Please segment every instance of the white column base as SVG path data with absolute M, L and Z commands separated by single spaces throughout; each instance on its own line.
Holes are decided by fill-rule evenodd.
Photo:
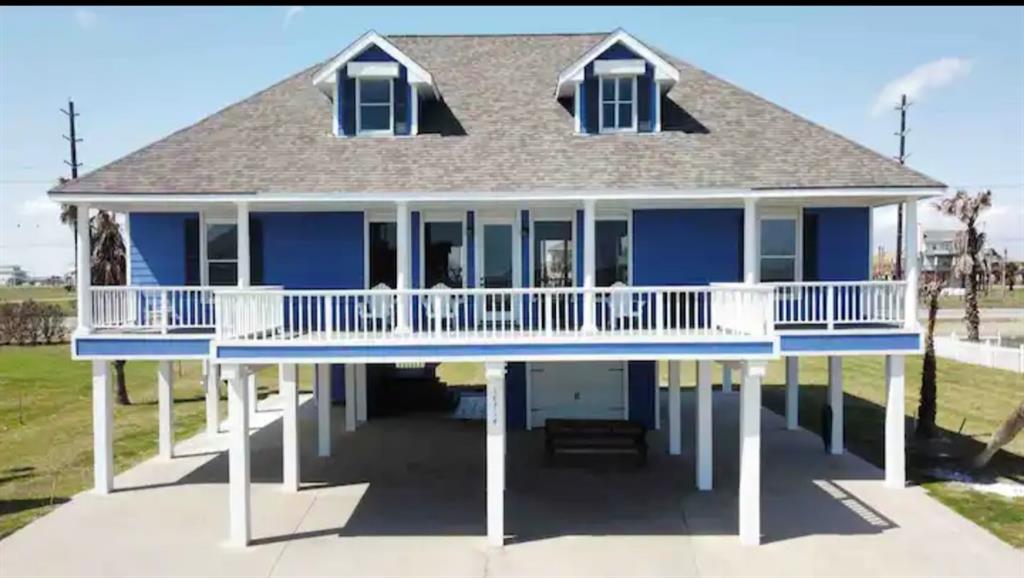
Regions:
M 669 386 L 668 411 L 669 433 L 669 455 L 681 455 L 681 406 L 680 389 L 681 385 L 680 362 L 669 360 Z
M 204 373 L 206 394 L 206 431 L 208 435 L 215 435 L 219 433 L 220 424 L 219 407 L 219 398 L 220 366 L 206 361 L 204 364 Z
M 504 510 L 506 431 L 505 398 L 505 382 L 506 364 L 502 362 L 488 362 L 486 366 L 487 396 L 487 424 L 486 428 L 487 472 L 487 543 L 493 547 L 501 547 L 504 543 Z
M 228 376 L 229 418 L 229 545 L 243 547 L 249 544 L 251 537 L 251 508 L 249 428 L 249 406 L 247 380 L 238 366 L 225 366 L 225 372 Z
M 764 364 L 743 363 L 743 379 L 740 397 L 740 469 L 738 499 L 739 503 L 739 535 L 741 543 L 745 545 L 758 545 L 760 541 L 760 473 L 761 449 L 760 431 L 761 413 L 761 383 L 765 369 Z
M 699 490 L 708 491 L 712 489 L 713 481 L 713 430 L 712 426 L 713 406 L 711 375 L 711 361 L 697 361 L 697 368 L 696 438 L 697 447 L 696 472 L 697 486 Z
M 345 428 L 346 432 L 351 432 L 356 430 L 358 425 L 358 416 L 357 412 L 358 404 L 357 386 L 353 364 L 344 364 L 345 394 Z
M 158 408 L 158 437 L 159 457 L 168 460 L 173 458 L 174 435 L 173 404 L 173 375 L 171 361 L 164 360 L 158 363 L 158 382 L 157 386 Z
M 844 444 L 843 433 L 844 429 L 843 418 L 843 409 L 842 358 L 838 356 L 829 356 L 828 361 L 828 402 L 832 410 L 832 419 L 830 453 L 834 455 L 840 455 L 844 453 Z
M 92 387 L 94 450 L 94 491 L 99 494 L 109 494 L 113 489 L 113 479 L 114 475 L 113 460 L 113 398 L 111 390 L 110 371 L 109 362 L 96 360 L 92 364 Z
M 317 390 L 318 440 L 318 456 L 328 458 L 331 454 L 331 427 L 330 423 L 331 413 L 331 396 L 329 374 L 329 364 L 316 364 L 315 369 L 315 386 Z
M 904 488 L 906 480 L 905 458 L 905 357 L 901 355 L 887 355 L 885 359 L 886 391 L 885 452 L 885 485 L 892 488 Z
M 789 430 L 796 430 L 799 426 L 799 357 L 786 357 L 785 362 L 786 384 L 785 402 L 786 428 Z
M 282 438 L 283 490 L 290 492 L 298 492 L 300 485 L 300 447 L 299 434 L 297 369 L 294 364 L 280 364 L 279 369 L 279 384 L 280 394 L 283 399 Z

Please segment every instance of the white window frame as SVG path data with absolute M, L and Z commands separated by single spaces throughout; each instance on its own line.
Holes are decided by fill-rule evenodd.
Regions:
M 599 124 L 599 133 L 603 134 L 614 133 L 635 133 L 638 129 L 638 84 L 636 75 L 600 75 L 598 79 L 599 97 L 598 102 Z M 615 126 L 607 128 L 605 126 L 603 113 L 606 102 L 603 88 L 605 80 L 615 80 L 615 92 L 614 99 L 607 102 L 615 104 Z M 628 102 L 631 103 L 632 114 L 630 127 L 618 127 L 619 106 Z M 632 79 L 632 101 L 619 100 L 619 81 L 625 78 Z
M 794 258 L 794 282 L 799 282 L 803 280 L 803 209 L 764 209 L 759 212 L 757 222 L 757 273 L 760 280 L 762 268 L 763 258 Z M 795 231 L 794 240 L 795 246 L 793 255 L 765 255 L 761 245 L 762 223 L 766 220 L 788 220 L 794 222 Z
M 483 211 L 476 211 L 474 218 L 474 288 L 480 288 L 482 279 L 484 262 L 484 240 L 483 229 L 485 225 L 511 225 L 512 231 L 513 288 L 521 288 L 522 280 L 522 267 L 521 214 L 518 210 L 514 214 L 490 213 Z
M 467 240 L 467 230 L 466 223 L 467 217 L 465 212 L 421 212 L 419 231 L 419 253 L 417 257 L 419 264 L 419 287 L 426 289 L 430 288 L 425 286 L 425 231 L 428 223 L 450 223 L 457 222 L 461 224 L 462 242 L 460 253 L 460 257 L 463 267 L 461 288 L 466 288 L 468 283 Z
M 238 225 L 237 219 L 224 217 L 209 217 L 200 212 L 200 260 L 201 264 L 200 273 L 200 286 L 210 286 L 209 268 L 212 263 L 235 263 L 237 272 L 239 261 L 237 250 L 235 259 L 210 259 L 208 255 L 208 227 L 212 225 L 232 225 L 236 227 L 236 237 Z
M 535 247 L 536 222 L 560 222 L 569 221 L 571 225 L 571 244 L 573 252 L 573 257 L 570 261 L 570 278 L 573 284 L 569 287 L 577 287 L 577 258 L 576 253 L 578 249 L 576 244 L 578 237 L 576 212 L 572 210 L 568 211 L 540 211 L 530 208 L 529 249 L 529 287 L 536 287 L 536 279 L 534 279 L 536 254 Z
M 356 78 L 355 89 L 356 107 L 355 105 L 356 127 L 356 134 L 368 136 L 388 136 L 394 134 L 395 116 L 394 79 L 370 78 Z M 364 105 L 361 101 L 361 85 L 364 80 L 370 80 L 375 82 L 384 81 L 388 82 L 389 92 L 389 100 L 387 104 L 379 103 L 368 103 Z M 363 106 L 372 107 L 383 107 L 387 106 L 389 113 L 389 128 L 385 129 L 366 130 L 362 129 L 362 110 Z
M 600 213 L 596 214 L 595 221 L 626 221 L 627 241 L 628 245 L 627 258 L 628 277 L 627 284 L 633 286 L 634 271 L 633 260 L 634 251 L 633 242 L 633 213 L 630 209 L 629 211 Z M 596 284 L 596 237 L 595 240 L 594 262 L 595 279 Z M 595 236 L 596 234 L 596 224 L 595 226 Z

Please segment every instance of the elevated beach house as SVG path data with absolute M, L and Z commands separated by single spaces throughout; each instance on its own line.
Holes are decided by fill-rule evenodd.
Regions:
M 885 355 L 887 388 L 885 477 L 893 487 L 904 484 L 904 357 L 921 351 L 915 261 L 908 262 L 906 281 L 871 282 L 872 208 L 907 202 L 905 239 L 917 239 L 915 200 L 942 193 L 946 186 L 619 31 L 604 35 L 384 36 L 369 31 L 336 55 L 138 151 L 50 191 L 50 199 L 79 206 L 78 322 L 72 356 L 93 362 L 95 489 L 103 494 L 113 488 L 110 362 L 116 359 L 159 359 L 161 453 L 172 455 L 171 360 L 202 360 L 208 368 L 210 421 L 216 426 L 217 383 L 226 379 L 229 393 L 229 539 L 243 546 L 251 541 L 249 421 L 254 367 L 277 365 L 284 402 L 283 480 L 287 489 L 299 488 L 295 375 L 299 365 L 315 366 L 320 455 L 331 455 L 330 400 L 345 399 L 348 429 L 365 419 L 367 393 L 394 374 L 394 366 L 433 368 L 438 362 L 477 361 L 486 363 L 486 524 L 489 544 L 503 544 L 506 431 L 542 427 L 550 417 L 621 418 L 667 430 L 669 454 L 681 452 L 679 362 L 697 360 L 696 479 L 699 490 L 713 490 L 711 364 L 725 365 L 725 388 L 737 376 L 741 401 L 738 506 L 739 539 L 748 544 L 760 542 L 761 387 L 767 360 L 786 359 L 788 420 L 796 428 L 798 356 L 828 356 L 832 452 L 843 452 L 842 362 L 845 356 Z M 127 286 L 90 287 L 87 217 L 98 209 L 125 213 L 130 259 Z M 667 425 L 663 428 L 655 367 L 658 360 L 669 363 Z

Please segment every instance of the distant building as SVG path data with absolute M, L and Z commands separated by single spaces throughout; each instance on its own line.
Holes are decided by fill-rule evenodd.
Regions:
M 924 276 L 937 279 L 944 285 L 948 286 L 953 281 L 952 266 L 953 260 L 956 254 L 955 244 L 956 230 L 925 230 L 922 235 L 921 271 Z
M 895 261 L 894 256 L 888 253 L 883 246 L 880 245 L 873 259 L 872 266 L 872 279 L 877 280 L 891 280 L 895 278 Z
M 0 285 L 10 286 L 17 285 L 22 285 L 28 281 L 28 273 L 18 265 L 0 265 Z

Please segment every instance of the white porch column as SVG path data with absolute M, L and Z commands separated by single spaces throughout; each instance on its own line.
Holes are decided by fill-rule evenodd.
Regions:
M 727 363 L 721 364 L 722 370 L 722 389 L 723 393 L 732 393 L 733 389 L 733 370 L 731 365 Z
M 367 422 L 366 364 L 357 364 L 355 367 L 356 389 L 356 394 L 358 402 L 357 409 L 357 420 L 359 424 Z
M 91 240 L 89 220 L 90 205 L 80 203 L 76 208 L 77 213 L 76 222 L 77 245 L 76 268 L 76 286 L 78 325 L 78 329 L 84 332 L 90 331 L 92 327 L 91 290 Z
M 584 248 L 583 287 L 586 292 L 584 298 L 583 330 L 591 330 L 595 329 L 595 300 L 593 291 L 596 281 L 596 238 L 596 227 L 595 223 L 596 213 L 596 202 L 592 199 L 586 199 L 584 203 L 584 221 L 583 234 Z
M 681 424 L 680 389 L 681 385 L 680 362 L 673 360 L 669 360 L 669 389 L 668 404 L 669 440 L 669 455 L 679 455 L 681 452 Z
M 487 474 L 487 541 L 490 546 L 503 547 L 504 535 L 504 510 L 506 430 L 505 389 L 506 364 L 502 362 L 487 362 L 485 368 L 487 387 L 487 424 L 486 428 Z
M 237 210 L 236 221 L 237 219 L 237 256 L 238 260 L 237 265 L 238 287 L 249 287 L 251 282 L 250 271 L 250 238 L 249 215 L 249 208 L 247 202 L 240 202 L 236 204 Z
M 739 535 L 741 543 L 745 545 L 758 545 L 760 541 L 760 478 L 761 443 L 760 435 L 761 409 L 761 385 L 765 370 L 765 365 L 744 362 L 742 367 L 743 379 L 740 394 L 740 467 L 738 501 L 739 499 Z
M 411 233 L 410 214 L 408 203 L 399 201 L 396 205 L 396 241 L 397 247 L 396 290 L 408 290 L 411 286 Z M 398 299 L 398 307 L 396 323 L 398 331 L 408 331 L 410 327 L 409 323 L 410 301 L 407 295 L 400 295 Z
M 828 356 L 828 403 L 832 410 L 832 424 L 830 436 L 830 454 L 839 455 L 843 453 L 844 449 L 843 433 L 844 429 L 843 418 L 843 405 L 842 360 L 841 356 Z
M 329 374 L 330 365 L 318 363 L 315 367 L 315 385 L 317 393 L 318 435 L 318 456 L 328 458 L 331 454 L 331 427 L 330 423 L 331 413 L 331 392 Z
M 113 409 L 109 367 L 109 363 L 104 360 L 93 360 L 92 365 L 93 430 L 94 438 L 94 492 L 101 494 L 108 494 L 112 491 L 114 474 L 113 463 Z
M 743 231 L 743 243 L 744 283 L 750 284 L 757 283 L 759 275 L 758 256 L 757 213 L 757 200 L 753 198 L 744 198 Z
M 173 458 L 174 434 L 173 405 L 173 376 L 171 362 L 167 360 L 158 362 L 158 383 L 157 387 L 158 407 L 158 436 L 159 456 L 164 459 L 169 459 Z
M 885 482 L 888 487 L 897 488 L 905 487 L 906 474 L 905 469 L 905 426 L 904 403 L 905 371 L 905 357 L 901 355 L 886 355 L 885 360 L 886 391 L 885 452 Z
M 918 300 L 918 283 L 919 269 L 917 235 L 917 204 L 916 199 L 907 199 L 905 205 L 904 248 L 903 252 L 905 264 L 903 268 L 905 282 L 905 328 L 915 328 L 918 324 L 917 316 Z
M 713 405 L 711 375 L 711 361 L 697 361 L 697 368 L 696 438 L 697 447 L 696 472 L 697 486 L 699 490 L 712 490 L 713 476 L 713 438 L 712 419 Z
M 300 446 L 299 437 L 297 369 L 295 364 L 279 364 L 279 372 L 280 394 L 284 401 L 282 427 L 283 436 L 282 440 L 283 488 L 290 492 L 297 492 L 300 485 Z
M 208 435 L 216 435 L 219 431 L 219 425 L 220 421 L 219 412 L 219 394 L 220 366 L 209 361 L 203 361 L 204 372 L 205 396 L 206 422 L 206 430 Z
M 351 432 L 356 430 L 358 425 L 358 413 L 357 415 L 358 401 L 357 386 L 354 368 L 353 364 L 347 363 L 344 367 L 345 395 L 345 428 L 346 432 Z
M 785 402 L 786 426 L 788 430 L 798 430 L 799 402 L 799 358 L 795 356 L 785 358 L 786 385 Z
M 258 397 L 258 393 L 256 373 L 254 369 L 250 368 L 246 373 L 246 381 L 248 392 L 250 418 L 254 418 L 257 411 Z
M 222 368 L 224 374 L 228 381 L 229 425 L 229 544 L 236 546 L 248 546 L 251 535 L 250 465 L 248 392 L 240 366 L 230 365 Z

